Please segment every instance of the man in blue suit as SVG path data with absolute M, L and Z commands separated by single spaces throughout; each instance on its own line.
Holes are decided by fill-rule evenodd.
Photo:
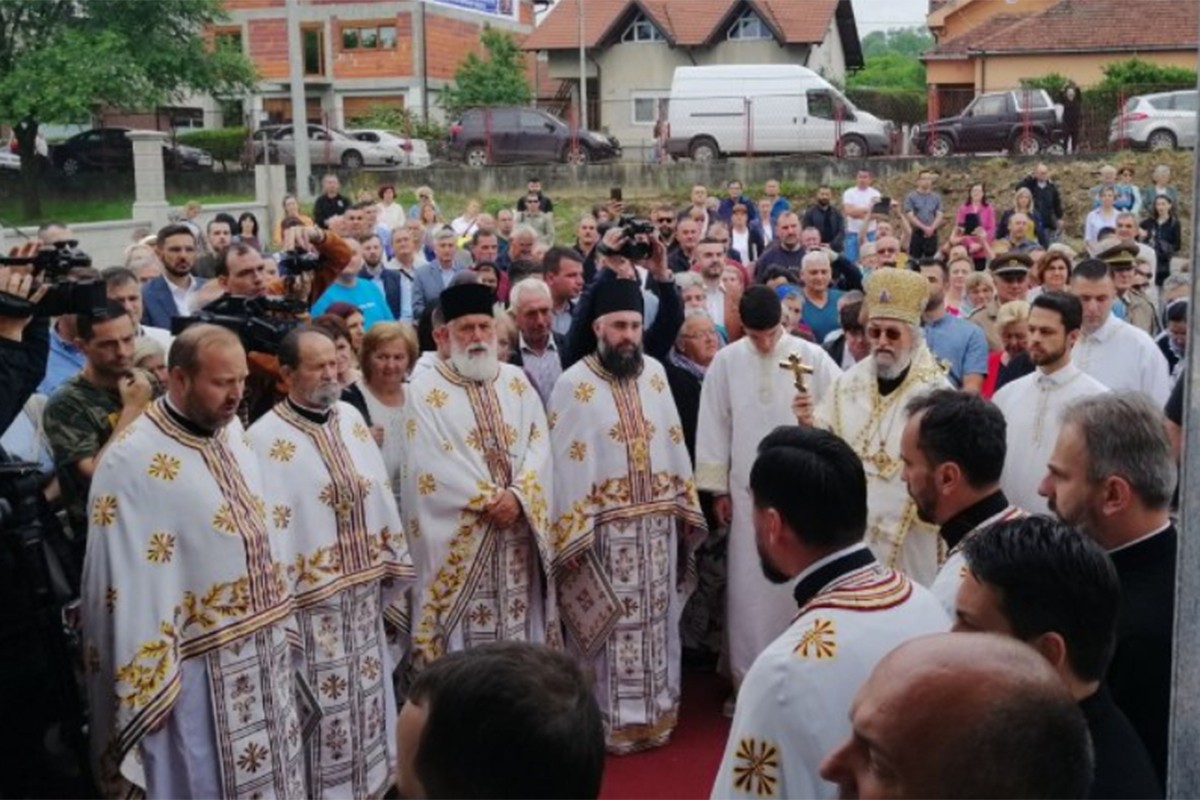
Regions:
M 418 268 L 414 276 L 413 287 L 413 318 L 419 318 L 426 305 L 439 298 L 442 291 L 449 285 L 455 274 L 466 267 L 456 265 L 457 236 L 451 227 L 445 226 L 434 237 L 435 260 Z
M 181 224 L 171 224 L 159 230 L 156 240 L 156 250 L 165 272 L 148 282 L 143 288 L 143 313 L 142 324 L 170 331 L 172 318 L 178 316 L 189 316 L 193 313 L 192 300 L 204 284 L 204 280 L 193 275 L 196 253 L 195 234 L 189 226 Z
M 363 261 L 363 266 L 359 274 L 360 278 L 374 283 L 384 295 L 393 317 L 398 320 L 402 318 L 403 282 L 402 276 L 398 271 L 386 269 L 384 263 L 385 252 L 382 240 L 378 235 L 372 234 L 363 239 L 361 243 L 361 254 Z

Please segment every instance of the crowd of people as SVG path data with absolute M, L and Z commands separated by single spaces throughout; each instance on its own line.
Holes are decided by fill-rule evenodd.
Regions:
M 729 677 L 732 730 L 713 787 L 713 797 L 858 796 L 1161 797 L 1166 780 L 1176 534 L 1171 515 L 1179 465 L 1190 274 L 1180 268 L 1179 195 L 1164 167 L 1140 190 L 1127 169 L 1103 168 L 1087 220 L 1069 220 L 1047 166 L 1039 164 L 1001 206 L 977 183 L 954 211 L 927 170 L 906 198 L 884 197 L 865 168 L 841 194 L 823 185 L 803 208 L 769 180 L 757 200 L 735 179 L 719 197 L 696 185 L 687 203 L 636 208 L 610 198 L 563 226 L 539 180 L 499 213 L 440 207 L 428 186 L 404 209 L 390 184 L 348 199 L 332 174 L 310 210 L 288 195 L 270 232 L 250 213 L 200 222 L 199 206 L 130 246 L 124 265 L 72 269 L 70 281 L 103 281 L 108 303 L 90 313 L 0 318 L 6 454 L 42 465 L 45 520 L 63 522 L 52 546 L 64 595 L 77 595 L 95 780 L 104 796 L 141 791 L 152 797 L 380 795 L 394 783 L 403 797 L 597 796 L 605 757 L 667 745 L 679 720 L 683 670 L 717 670 Z M 45 290 L 22 267 L 0 267 L 0 292 L 36 302 Z M 77 238 L 65 224 L 48 222 L 16 258 Z

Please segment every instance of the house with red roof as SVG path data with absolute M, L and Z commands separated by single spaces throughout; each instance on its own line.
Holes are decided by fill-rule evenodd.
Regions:
M 524 49 L 544 55 L 539 67 L 560 84 L 556 97 L 544 104 L 567 119 L 576 119 L 581 72 L 580 53 L 582 41 L 588 93 L 588 126 L 616 136 L 627 150 L 652 146 L 656 120 L 666 117 L 666 106 L 675 67 L 735 64 L 800 64 L 836 81 L 864 63 L 851 0 L 559 0 L 522 44 Z

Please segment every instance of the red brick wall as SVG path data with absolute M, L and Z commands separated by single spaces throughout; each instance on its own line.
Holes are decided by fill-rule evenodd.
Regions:
M 224 0 L 223 5 L 229 11 L 266 8 L 271 7 L 276 7 L 283 8 L 285 4 L 285 0 Z
M 426 16 L 426 60 L 428 77 L 435 79 L 452 79 L 457 67 L 469 52 L 481 52 L 479 36 L 482 25 L 469 23 L 446 17 L 434 12 L 435 6 L 428 6 Z
M 289 73 L 288 62 L 288 47 L 286 21 L 283 17 L 276 19 L 249 21 L 246 37 L 248 42 L 248 53 L 258 70 L 261 77 L 268 79 L 287 78 Z
M 332 20 L 333 36 L 333 78 L 338 79 L 408 76 L 413 74 L 413 61 L 412 52 L 413 30 L 411 15 L 406 13 L 393 18 L 384 18 L 376 20 Z M 394 25 L 396 29 L 396 46 L 388 49 L 342 49 L 342 25 L 349 27 L 364 27 L 376 25 Z M 324 0 L 332 3 L 338 0 Z

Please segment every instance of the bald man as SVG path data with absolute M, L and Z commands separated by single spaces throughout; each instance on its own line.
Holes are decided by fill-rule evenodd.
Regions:
M 882 660 L 859 692 L 851 711 L 852 735 L 821 764 L 822 777 L 839 785 L 841 797 L 884 798 L 932 797 L 1081 798 L 1087 796 L 1093 769 L 1092 749 L 1084 716 L 1056 671 L 1032 647 L 991 633 L 954 633 L 922 637 L 903 644 Z

